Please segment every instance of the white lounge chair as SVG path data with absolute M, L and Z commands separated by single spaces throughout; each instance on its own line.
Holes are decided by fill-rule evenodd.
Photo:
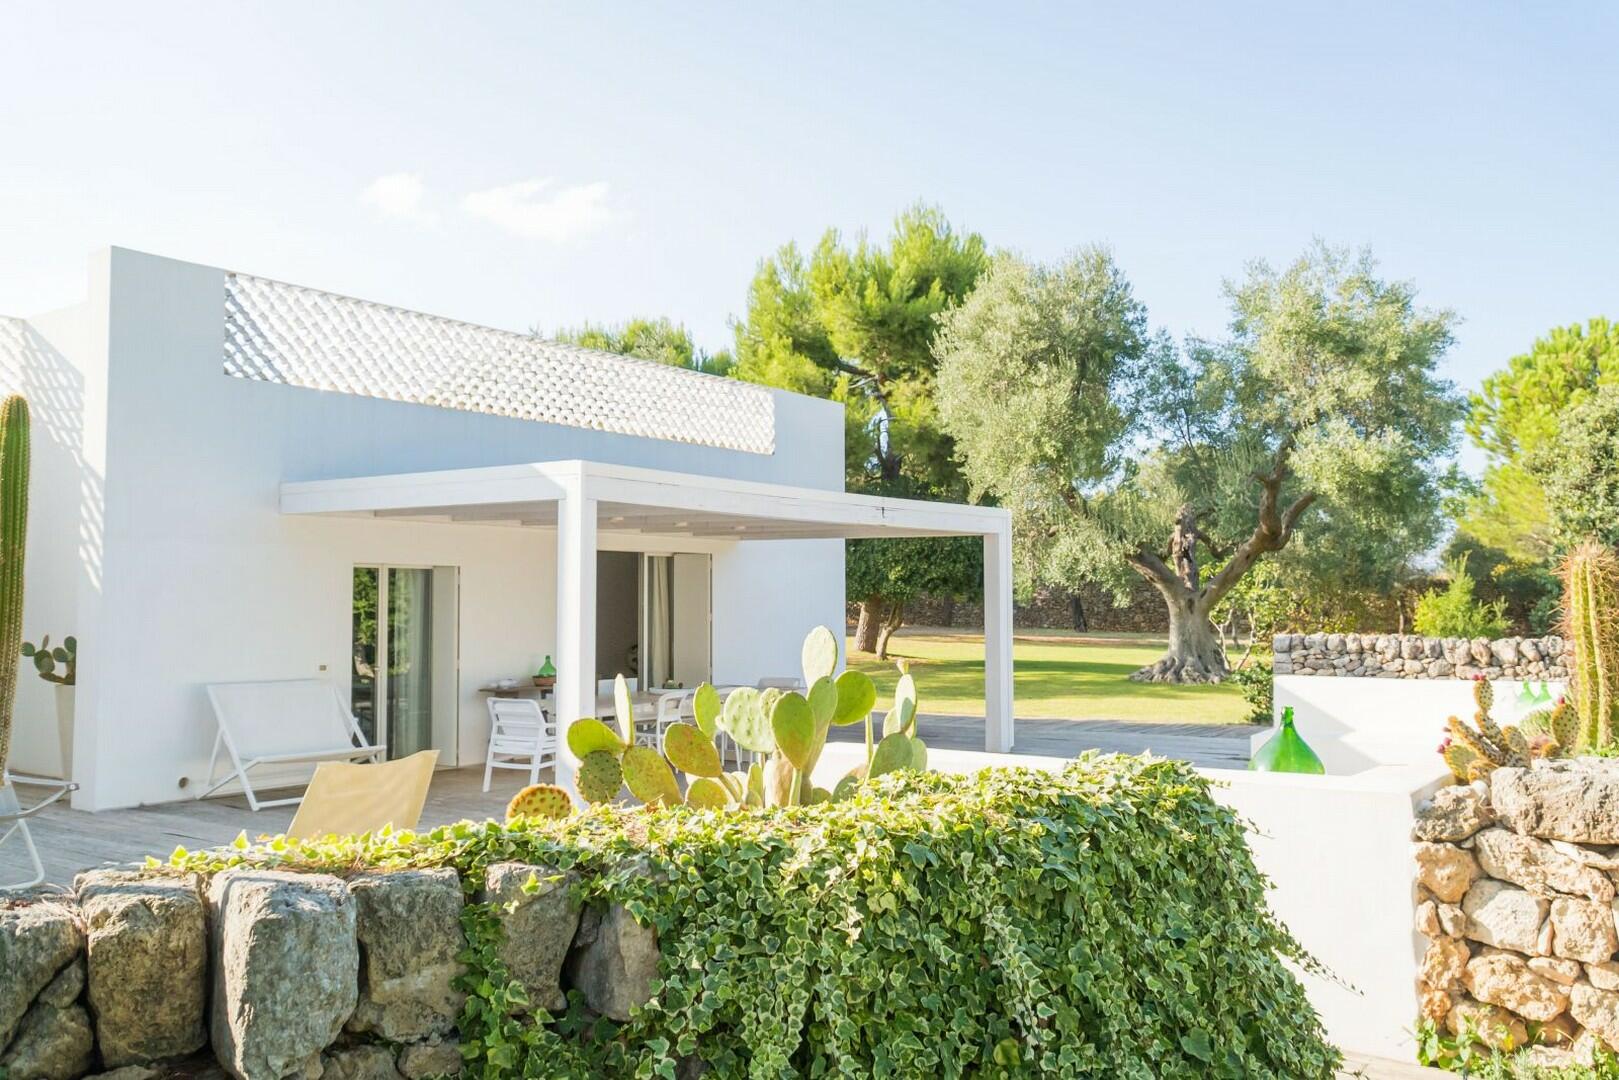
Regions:
M 247 773 L 257 766 L 330 760 L 381 761 L 386 755 L 385 743 L 369 744 L 351 712 L 334 686 L 318 680 L 269 681 L 209 684 L 207 690 L 219 728 L 209 766 L 206 788 L 197 797 L 206 797 L 234 779 L 240 782 L 251 809 L 299 803 L 302 796 L 271 800 L 259 800 Z M 233 768 L 223 779 L 214 780 L 221 749 L 225 751 Z
M 493 769 L 500 768 L 528 771 L 530 785 L 538 783 L 538 775 L 543 766 L 555 766 L 558 740 L 555 721 L 533 699 L 492 697 L 488 699 L 491 727 L 483 786 L 485 792 L 490 791 Z
M 0 774 L 0 850 L 15 836 L 25 851 L 31 877 L 24 881 L 0 883 L 0 892 L 30 888 L 44 881 L 44 868 L 26 820 L 78 787 L 77 783 L 51 779 L 35 778 L 5 772 Z M 54 788 L 48 796 L 29 808 L 22 807 L 14 785 L 20 783 Z

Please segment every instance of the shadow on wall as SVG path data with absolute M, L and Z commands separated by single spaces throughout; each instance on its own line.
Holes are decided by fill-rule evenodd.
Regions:
M 93 654 L 94 640 L 84 641 L 77 600 L 82 590 L 97 590 L 101 587 L 102 477 L 86 469 L 83 448 L 85 389 L 83 373 L 29 321 L 0 317 L 0 390 L 22 393 L 29 402 L 31 417 L 30 509 L 24 635 L 30 641 L 49 633 L 56 640 L 74 633 Z M 60 775 L 75 771 L 60 761 L 54 688 L 24 671 L 18 685 L 18 728 L 13 764 L 18 771 Z

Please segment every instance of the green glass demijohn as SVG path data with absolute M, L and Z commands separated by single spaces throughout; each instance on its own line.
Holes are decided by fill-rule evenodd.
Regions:
M 1284 706 L 1280 730 L 1253 754 L 1248 767 L 1252 771 L 1262 771 L 1313 774 L 1326 774 L 1322 761 L 1297 732 L 1294 723 L 1294 709 Z
M 556 670 L 552 661 L 551 656 L 547 653 L 543 662 L 536 673 L 536 677 L 541 678 L 554 678 L 556 674 Z

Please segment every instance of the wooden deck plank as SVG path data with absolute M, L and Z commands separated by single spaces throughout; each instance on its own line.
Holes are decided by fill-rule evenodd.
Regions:
M 76 872 L 93 866 L 137 862 L 148 855 L 165 858 L 178 845 L 194 850 L 227 844 L 243 831 L 251 837 L 285 831 L 295 808 L 278 807 L 252 813 L 239 796 L 88 814 L 60 804 L 47 808 L 31 825 L 50 883 L 67 886 Z M 1248 737 L 1254 727 L 1186 724 L 1154 724 L 1105 721 L 1018 720 L 1016 753 L 1069 758 L 1087 749 L 1133 753 L 1148 751 L 1207 767 L 1241 767 L 1247 760 Z M 482 767 L 440 770 L 435 776 L 422 819 L 423 827 L 501 815 L 508 800 L 523 784 L 522 773 L 497 771 L 491 793 L 481 792 Z M 983 718 L 923 715 L 920 730 L 930 746 L 942 749 L 982 750 Z M 19 879 L 19 845 L 7 843 L 0 851 L 0 881 Z M 862 728 L 834 729 L 836 739 L 861 741 Z M 24 805 L 34 802 L 39 793 L 23 787 Z

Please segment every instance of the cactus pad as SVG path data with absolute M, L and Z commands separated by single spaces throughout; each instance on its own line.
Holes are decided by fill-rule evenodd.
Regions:
M 670 762 L 677 768 L 691 776 L 706 778 L 715 778 L 724 774 L 719 754 L 711 740 L 691 724 L 677 723 L 669 727 L 664 736 L 664 752 Z
M 508 821 L 520 817 L 559 819 L 569 816 L 574 809 L 572 800 L 564 789 L 552 784 L 542 784 L 527 786 L 517 793 L 508 804 L 506 815 Z
M 625 752 L 622 759 L 623 779 L 633 795 L 648 805 L 677 805 L 683 801 L 673 773 L 661 755 L 646 746 L 631 746 Z
M 810 686 L 807 698 L 817 729 L 824 732 L 830 725 L 835 715 L 839 697 L 836 683 L 829 677 L 823 677 Z
M 742 748 L 758 752 L 773 752 L 776 748 L 770 724 L 769 713 L 765 710 L 766 695 L 754 688 L 742 687 L 730 692 L 718 721 L 720 727 Z
M 912 754 L 910 769 L 919 772 L 927 771 L 928 754 L 926 745 L 920 737 L 912 735 L 910 739 Z
M 835 684 L 838 694 L 837 704 L 832 723 L 842 726 L 858 722 L 866 718 L 874 708 L 877 695 L 874 683 L 865 673 L 854 670 L 847 670 L 838 677 Z
M 581 796 L 588 802 L 599 803 L 611 801 L 617 797 L 623 782 L 623 775 L 618 755 L 606 750 L 598 750 L 582 757 L 576 777 L 576 783 Z
M 581 718 L 568 725 L 566 740 L 569 749 L 577 759 L 582 760 L 597 751 L 605 751 L 616 756 L 623 752 L 625 744 L 613 730 L 596 718 Z
M 864 767 L 862 766 L 842 777 L 835 786 L 831 794 L 831 801 L 840 802 L 852 797 L 856 792 L 864 778 Z
M 883 774 L 911 767 L 913 752 L 910 737 L 898 732 L 887 735 L 879 742 L 873 754 L 868 772 L 869 776 L 874 778 Z
M 757 761 L 749 765 L 744 793 L 745 804 L 752 807 L 761 807 L 765 805 L 764 794 L 765 790 L 763 768 Z
M 716 688 L 705 681 L 698 688 L 693 698 L 693 711 L 696 727 L 711 741 L 718 730 L 718 719 L 723 707 L 722 701 Z
M 777 807 L 791 805 L 797 785 L 799 773 L 784 755 L 774 754 L 768 760 L 763 771 L 763 782 L 765 805 Z
M 725 787 L 716 779 L 700 776 L 689 785 L 686 794 L 686 805 L 701 809 L 722 809 L 730 805 L 733 800 Z
M 903 722 L 903 729 L 906 734 L 913 734 L 916 714 L 918 709 L 918 698 L 916 685 L 913 676 L 907 672 L 903 672 L 897 682 L 895 693 L 895 707 L 900 709 Z
M 802 670 L 806 686 L 812 686 L 818 679 L 831 677 L 836 669 L 839 656 L 838 639 L 830 629 L 824 626 L 817 626 L 805 638 L 801 652 Z
M 634 725 L 633 704 L 626 679 L 621 673 L 614 678 L 614 699 L 615 711 L 620 737 L 624 745 L 628 746 L 634 743 Z
M 802 696 L 796 693 L 787 693 L 778 699 L 771 714 L 771 726 L 777 749 L 796 769 L 806 769 L 816 749 L 816 723 L 811 704 Z

